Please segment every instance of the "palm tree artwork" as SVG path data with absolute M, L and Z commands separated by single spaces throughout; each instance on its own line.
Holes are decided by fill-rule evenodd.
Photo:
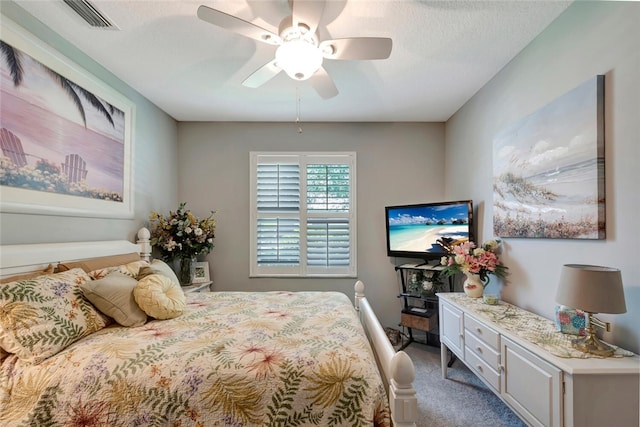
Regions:
M 6 141 L 2 140 L 2 155 L 0 159 L 0 185 L 113 201 L 122 203 L 124 191 L 124 112 L 63 75 L 53 70 L 5 41 L 0 39 L 0 66 L 5 64 L 9 78 L 4 79 L 6 88 L 2 88 L 3 95 L 12 92 L 14 101 L 3 101 L 0 122 L 2 135 L 11 135 L 10 148 Z M 79 119 L 69 119 L 70 112 L 67 108 L 65 117 L 57 116 L 54 110 L 47 111 L 48 107 L 59 107 L 63 102 L 60 96 L 65 97 L 78 115 Z M 35 74 L 31 78 L 44 88 L 46 75 L 54 86 L 47 85 L 46 94 L 26 85 L 30 73 Z M 31 160 L 30 164 L 14 163 L 9 155 L 16 151 L 19 155 Z M 38 115 L 34 111 L 49 118 L 47 124 L 38 124 Z M 50 94 L 55 86 L 62 88 L 62 95 Z M 91 112 L 92 128 L 88 126 L 88 108 L 95 109 Z M 53 101 L 41 101 L 48 96 L 52 97 Z M 104 125 L 98 123 L 101 116 L 104 121 Z M 39 126 L 39 132 L 32 129 Z M 23 145 L 29 148 L 23 151 Z M 78 126 L 84 127 L 84 132 Z
M 56 72 L 47 67 L 43 67 L 51 76 L 54 81 L 57 81 L 62 88 L 71 99 L 78 110 L 86 127 L 86 116 L 84 108 L 80 100 L 80 94 L 93 106 L 102 113 L 112 126 L 114 125 L 112 115 L 116 112 L 122 112 L 108 103 L 104 103 L 92 93 L 88 91 Z M 22 65 L 21 52 L 3 41 L 0 40 L 0 50 L 9 67 L 14 84 L 14 86 L 18 86 L 22 83 L 24 71 Z M 105 104 L 109 109 L 105 108 Z

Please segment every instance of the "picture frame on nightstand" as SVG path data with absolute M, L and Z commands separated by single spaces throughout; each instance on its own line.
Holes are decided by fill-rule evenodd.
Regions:
M 195 284 L 209 282 L 210 280 L 209 263 L 205 261 L 203 262 L 196 262 L 194 268 L 192 283 Z

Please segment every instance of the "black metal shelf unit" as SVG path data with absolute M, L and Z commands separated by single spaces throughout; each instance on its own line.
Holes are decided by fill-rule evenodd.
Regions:
M 402 298 L 401 320 L 399 325 L 403 330 L 403 334 L 407 337 L 401 348 L 405 348 L 409 344 L 416 341 L 414 337 L 414 329 L 425 332 L 425 344 L 439 346 L 438 317 L 438 298 L 435 294 L 439 292 L 451 292 L 453 288 L 453 282 L 451 277 L 445 277 L 442 273 L 444 267 L 437 264 L 409 264 L 396 265 L 395 270 L 399 273 L 400 291 L 398 298 Z

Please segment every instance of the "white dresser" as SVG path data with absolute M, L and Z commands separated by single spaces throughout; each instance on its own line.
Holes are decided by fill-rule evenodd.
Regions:
M 530 426 L 568 426 L 585 427 L 618 426 L 639 427 L 640 421 L 640 359 L 637 355 L 606 358 L 588 358 L 570 346 L 570 337 L 556 331 L 554 322 L 504 302 L 494 306 L 485 304 L 481 299 L 468 298 L 464 293 L 439 293 L 439 309 L 442 375 L 446 378 L 449 358 L 448 349 L 464 363 Z M 618 355 L 631 353 L 618 349 Z

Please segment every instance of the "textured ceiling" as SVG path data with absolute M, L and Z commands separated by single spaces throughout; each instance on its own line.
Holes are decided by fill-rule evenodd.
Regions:
M 232 14 L 276 32 L 280 20 L 291 12 L 287 0 L 163 1 L 125 0 L 93 0 L 94 4 L 118 26 L 119 30 L 93 29 L 60 0 L 15 0 L 17 4 L 139 92 L 178 121 L 294 121 L 298 113 L 302 121 L 445 121 L 555 19 L 571 1 L 412 1 L 328 0 L 319 29 L 320 39 L 352 37 L 389 37 L 393 39 L 393 49 L 389 59 L 373 61 L 345 61 L 325 60 L 324 65 L 340 92 L 336 97 L 324 101 L 307 82 L 295 82 L 282 73 L 258 89 L 245 88 L 241 83 L 247 76 L 273 58 L 276 48 L 216 27 L 197 18 L 196 11 L 201 4 Z

